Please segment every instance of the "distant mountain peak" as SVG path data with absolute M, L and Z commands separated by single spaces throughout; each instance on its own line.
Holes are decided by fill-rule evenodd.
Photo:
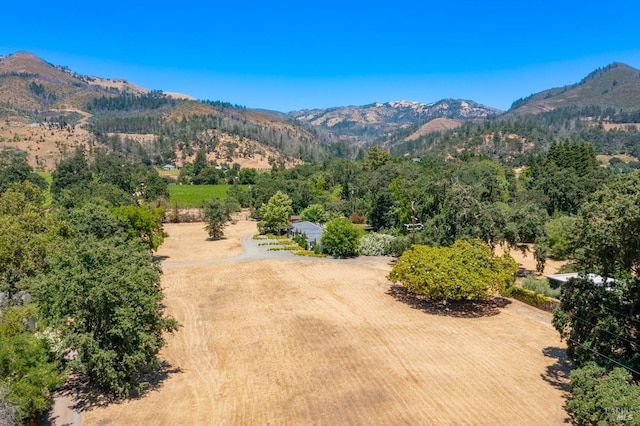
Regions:
M 407 100 L 392 101 L 384 103 L 378 102 L 358 107 L 352 106 L 310 110 L 295 111 L 288 114 L 296 119 L 349 138 L 357 143 L 367 143 L 389 135 L 400 130 L 408 129 L 425 123 L 436 118 L 444 118 L 462 120 L 462 121 L 487 117 L 501 113 L 497 109 L 485 106 L 470 100 L 450 99 L 444 99 L 439 101 L 428 104 Z
M 597 106 L 629 111 L 640 109 L 640 70 L 620 62 L 614 62 L 604 67 L 596 69 L 583 78 L 580 82 L 562 87 L 557 87 L 539 92 L 515 101 L 508 113 L 521 115 L 528 114 L 534 114 L 564 107 L 576 107 Z
M 413 101 L 405 100 L 401 100 L 399 101 L 394 101 L 388 102 L 388 105 L 393 108 L 404 108 L 408 107 L 412 108 L 419 107 L 423 107 L 427 105 L 425 104 Z
M 17 73 L 34 72 L 46 72 L 55 68 L 50 64 L 30 53 L 25 51 L 21 51 L 5 56 L 0 56 L 0 67 L 4 70 Z

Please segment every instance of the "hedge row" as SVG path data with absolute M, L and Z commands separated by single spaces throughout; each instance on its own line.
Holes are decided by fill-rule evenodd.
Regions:
M 560 302 L 555 299 L 539 294 L 531 290 L 517 286 L 513 286 L 506 290 L 504 295 L 518 300 L 541 309 L 552 312 L 555 308 L 559 306 Z

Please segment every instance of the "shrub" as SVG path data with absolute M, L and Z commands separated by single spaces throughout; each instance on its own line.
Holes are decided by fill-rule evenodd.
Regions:
M 317 253 L 314 251 L 303 250 L 299 250 L 293 253 L 295 254 L 295 255 L 308 257 L 323 258 L 327 257 L 327 254 Z
M 357 255 L 359 241 L 362 231 L 346 218 L 338 218 L 328 223 L 323 232 L 321 238 L 321 243 L 326 253 L 335 257 L 347 257 Z
M 365 223 L 365 218 L 359 215 L 358 213 L 354 212 L 350 215 L 349 220 L 354 224 L 361 224 Z
M 560 290 L 551 288 L 548 280 L 544 279 L 540 279 L 536 278 L 532 273 L 525 278 L 523 285 L 524 288 L 534 291 L 536 293 L 549 297 L 557 299 L 560 295 Z
M 365 256 L 375 256 L 388 255 L 391 250 L 391 242 L 396 238 L 390 235 L 375 233 L 369 233 L 364 235 L 360 238 L 358 250 L 359 254 Z
M 513 286 L 502 293 L 502 295 L 514 298 L 530 305 L 549 311 L 553 311 L 559 304 L 559 302 L 544 295 L 536 293 L 535 291 L 524 288 L 523 287 Z
M 307 246 L 307 237 L 305 233 L 297 233 L 294 237 L 293 239 L 301 248 L 306 250 Z
M 450 247 L 441 247 L 437 248 L 417 245 L 404 253 L 393 267 L 388 277 L 392 282 L 399 282 L 413 292 L 434 299 L 467 300 L 485 299 L 496 292 L 501 292 L 513 284 L 518 267 L 516 262 L 507 254 L 503 257 L 495 256 L 486 245 L 478 241 L 461 241 L 456 242 Z
M 313 247 L 313 253 L 317 255 L 318 255 L 322 254 L 321 245 L 316 243 Z M 323 257 L 326 257 L 326 255 L 323 255 Z
M 226 211 L 228 216 L 231 216 L 232 213 L 236 213 L 241 211 L 241 204 L 236 198 L 229 196 L 225 199 L 224 203 Z
M 396 257 L 400 257 L 405 251 L 411 249 L 411 236 L 400 236 L 402 237 L 397 237 L 393 239 L 390 243 L 389 248 L 389 254 Z

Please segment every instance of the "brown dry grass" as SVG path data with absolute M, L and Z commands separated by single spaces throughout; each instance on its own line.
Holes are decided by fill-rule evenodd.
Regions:
M 409 141 L 417 139 L 420 137 L 430 133 L 444 131 L 460 127 L 463 122 L 462 120 L 451 119 L 447 118 L 437 118 L 428 122 L 423 125 L 415 132 L 409 136 L 404 140 Z
M 638 161 L 638 159 L 629 155 L 619 154 L 615 154 L 617 155 L 597 155 L 596 157 L 599 162 L 605 165 L 609 165 L 611 159 L 613 158 L 617 158 L 621 160 L 626 163 L 628 163 L 632 161 Z
M 627 131 L 631 128 L 636 128 L 640 127 L 640 123 L 602 123 L 603 128 L 608 131 L 611 130 L 620 130 Z
M 0 149 L 18 149 L 26 152 L 29 164 L 36 169 L 49 171 L 54 169 L 57 163 L 64 158 L 66 153 L 73 153 L 76 147 L 88 147 L 89 133 L 78 125 L 72 128 L 61 129 L 42 124 L 33 125 L 25 121 L 6 121 L 0 124 Z
M 533 255 L 532 247 L 530 244 L 525 252 L 515 249 L 506 249 L 504 246 L 497 246 L 495 250 L 496 254 L 501 256 L 506 250 L 513 257 L 520 266 L 520 275 L 536 274 L 538 276 L 558 273 L 561 267 L 568 263 L 568 261 L 562 261 L 551 259 L 547 259 L 544 269 L 544 271 L 539 275 L 536 270 L 536 261 Z
M 515 301 L 497 301 L 484 307 L 485 311 L 466 311 L 453 306 L 427 307 L 391 285 L 385 277 L 390 268 L 388 258 L 318 261 L 293 258 L 285 260 L 240 261 L 165 268 L 162 282 L 168 311 L 184 326 L 169 341 L 161 356 L 172 373 L 143 398 L 91 409 L 83 414 L 84 425 L 129 424 L 380 424 L 556 424 L 564 422 L 567 385 L 564 345 L 550 324 L 550 315 Z M 166 225 L 170 236 L 159 251 L 167 264 L 230 257 L 240 253 L 238 238 L 256 230 L 254 222 L 243 220 L 226 229 L 227 239 L 218 242 L 208 241 L 202 224 Z

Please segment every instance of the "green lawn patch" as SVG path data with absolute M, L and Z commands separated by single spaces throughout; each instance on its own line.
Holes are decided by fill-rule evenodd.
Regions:
M 175 184 L 168 186 L 171 206 L 172 204 L 177 201 L 179 207 L 200 207 L 203 201 L 217 197 L 222 200 L 226 199 L 228 187 L 230 186 L 225 184 L 215 185 L 179 185 Z

